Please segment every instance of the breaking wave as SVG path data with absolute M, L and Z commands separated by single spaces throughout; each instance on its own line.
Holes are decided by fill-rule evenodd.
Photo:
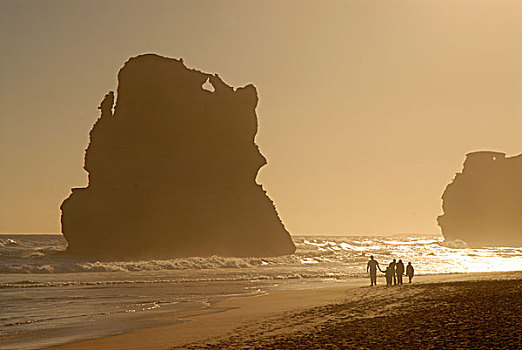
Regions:
M 325 276 L 329 273 L 339 276 L 365 273 L 365 264 L 369 255 L 373 255 L 378 261 L 386 262 L 395 258 L 413 262 L 425 273 L 440 273 L 486 271 L 522 270 L 522 248 L 493 247 L 474 249 L 468 248 L 465 242 L 459 241 L 445 242 L 440 236 L 344 237 L 294 237 L 296 253 L 288 256 L 261 258 L 236 258 L 215 256 L 207 257 L 194 257 L 158 260 L 116 261 L 90 261 L 55 253 L 65 251 L 66 242 L 61 235 L 12 235 L 0 237 L 0 274 L 54 274 L 84 272 L 128 272 L 210 270 L 238 270 L 247 271 L 256 270 L 256 276 L 262 276 L 273 267 L 281 270 L 290 269 L 300 275 L 299 279 L 308 274 Z M 267 278 L 277 278 L 274 273 Z
M 117 261 L 113 262 L 97 261 L 77 261 L 73 259 L 63 258 L 52 259 L 52 258 L 39 259 L 29 262 L 16 259 L 12 259 L 10 263 L 5 263 L 0 266 L 0 273 L 61 273 L 84 272 L 122 272 L 145 271 L 172 270 L 201 269 L 234 268 L 248 268 L 258 265 L 262 265 L 265 261 L 261 259 L 247 258 L 228 258 L 214 256 L 210 257 L 196 257 L 165 260 L 131 261 Z
M 442 245 L 449 248 L 468 248 L 468 244 L 461 240 L 458 239 L 450 241 L 445 241 L 440 244 Z

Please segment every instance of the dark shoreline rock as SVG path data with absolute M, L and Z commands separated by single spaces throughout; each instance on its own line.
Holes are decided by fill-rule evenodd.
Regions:
M 113 113 L 114 93 L 108 93 L 100 105 L 101 115 L 90 132 L 90 143 L 86 151 L 84 168 L 89 174 L 89 185 L 85 188 L 74 188 L 71 195 L 62 204 L 62 232 L 69 244 L 67 252 L 74 255 L 122 258 L 170 257 L 219 255 L 226 256 L 274 256 L 294 253 L 295 247 L 279 217 L 273 203 L 255 179 L 259 170 L 267 162 L 253 141 L 257 131 L 256 107 L 258 100 L 256 89 L 251 85 L 235 89 L 227 85 L 218 76 L 187 68 L 180 60 L 148 54 L 129 59 L 120 71 L 116 105 Z M 201 86 L 210 83 L 215 91 L 208 91 Z
M 457 173 L 453 181 L 447 187 L 442 197 L 444 214 L 438 217 L 438 223 L 446 240 L 461 240 L 472 246 L 522 246 L 522 154 L 514 157 L 506 157 L 504 153 L 498 152 L 481 151 L 467 154 L 462 173 Z

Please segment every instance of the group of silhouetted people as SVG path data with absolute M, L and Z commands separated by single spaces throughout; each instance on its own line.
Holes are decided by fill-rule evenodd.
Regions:
M 414 275 L 414 269 L 410 261 L 405 268 L 405 267 L 402 261 L 399 258 L 398 263 L 395 258 L 386 268 L 383 272 L 380 267 L 379 264 L 371 255 L 367 265 L 367 270 L 370 274 L 371 287 L 372 286 L 377 284 L 377 269 L 385 275 L 386 279 L 386 285 L 388 286 L 400 284 L 401 286 L 403 283 L 403 276 L 406 275 L 409 279 L 410 284 Z

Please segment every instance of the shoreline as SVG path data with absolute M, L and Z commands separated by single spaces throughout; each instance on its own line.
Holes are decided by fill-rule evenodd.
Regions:
M 369 279 L 357 279 L 334 286 L 319 287 L 308 289 L 274 290 L 261 295 L 224 299 L 211 306 L 206 312 L 181 318 L 172 315 L 174 323 L 166 326 L 138 329 L 115 335 L 54 346 L 47 348 L 60 350 L 101 349 L 158 349 L 214 348 L 212 344 L 221 344 L 222 349 L 227 347 L 227 339 L 236 337 L 251 338 L 257 333 L 252 330 L 277 328 L 256 335 L 260 337 L 266 337 L 266 333 L 281 336 L 322 324 L 330 319 L 324 315 L 317 315 L 299 324 L 293 322 L 296 315 L 315 309 L 329 307 L 335 305 L 358 302 L 362 302 L 365 307 L 371 304 L 366 298 L 381 299 L 393 305 L 404 302 L 398 295 L 414 298 L 424 288 L 434 288 L 442 284 L 462 282 L 473 283 L 492 281 L 522 280 L 522 271 L 515 272 L 498 272 L 415 276 L 412 285 L 386 287 L 382 282 L 376 287 L 369 287 Z M 249 347 L 255 348 L 255 344 Z

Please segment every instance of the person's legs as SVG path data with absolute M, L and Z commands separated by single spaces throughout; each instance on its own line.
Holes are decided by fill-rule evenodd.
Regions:
M 376 273 L 372 273 L 371 271 L 370 276 L 371 281 L 371 285 L 372 287 L 375 283 L 375 285 L 377 284 L 376 281 Z

